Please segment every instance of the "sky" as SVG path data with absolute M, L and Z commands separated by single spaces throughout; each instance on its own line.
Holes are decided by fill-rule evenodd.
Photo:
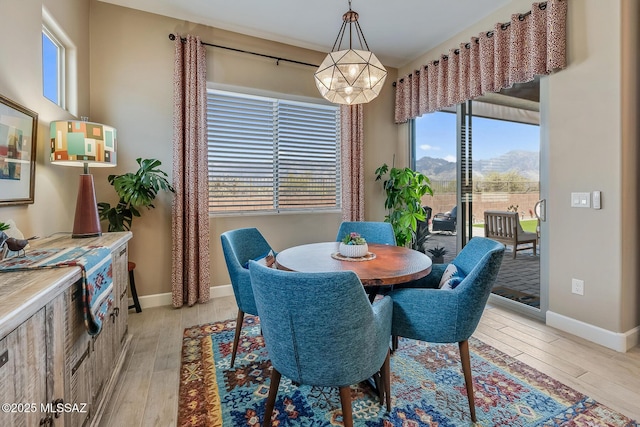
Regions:
M 539 126 L 477 117 L 473 117 L 472 126 L 473 159 L 477 160 L 494 158 L 513 150 L 539 151 Z M 456 113 L 435 112 L 430 114 L 426 114 L 416 119 L 416 160 L 426 156 L 436 158 L 442 158 L 452 162 L 456 162 Z

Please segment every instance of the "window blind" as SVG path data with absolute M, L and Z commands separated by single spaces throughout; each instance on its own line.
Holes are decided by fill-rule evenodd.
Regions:
M 339 111 L 338 107 L 210 90 L 207 99 L 208 154 L 209 174 L 209 205 L 211 213 L 225 213 L 255 211 L 277 212 L 291 210 L 331 209 L 340 208 L 340 140 Z

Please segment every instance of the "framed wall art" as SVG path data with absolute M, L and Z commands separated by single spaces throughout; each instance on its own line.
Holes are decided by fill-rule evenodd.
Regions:
M 0 95 L 0 206 L 5 205 L 29 204 L 34 202 L 34 189 L 36 158 L 37 126 L 38 114 Z

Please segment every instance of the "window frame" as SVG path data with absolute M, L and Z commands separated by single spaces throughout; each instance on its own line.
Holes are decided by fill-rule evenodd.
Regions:
M 48 97 L 45 93 L 45 74 L 44 51 L 42 55 L 42 69 L 43 91 L 43 96 L 50 101 L 66 110 L 66 47 L 49 27 L 43 23 L 42 30 L 42 36 L 47 38 L 56 48 L 56 62 L 57 84 L 56 86 L 58 99 L 57 102 Z
M 79 116 L 78 108 L 78 49 L 72 40 L 54 18 L 44 5 L 42 7 L 42 24 L 41 39 L 44 35 L 55 44 L 63 49 L 63 53 L 58 61 L 59 101 L 57 104 L 44 95 L 44 70 L 43 51 L 40 52 L 42 80 L 43 86 L 41 92 L 43 97 L 74 116 Z
M 219 85 L 208 85 L 207 92 L 207 102 L 210 102 L 210 93 L 240 99 L 272 102 L 273 114 L 271 118 L 273 143 L 271 151 L 274 164 L 272 171 L 273 178 L 271 196 L 271 208 L 244 210 L 239 209 L 227 210 L 214 210 L 217 208 L 212 204 L 213 196 L 212 191 L 209 192 L 209 213 L 210 217 L 243 216 L 297 214 L 305 214 L 317 212 L 328 213 L 341 212 L 342 206 L 341 170 L 340 107 L 318 99 L 272 92 L 263 91 L 218 84 Z M 333 110 L 335 123 L 335 149 L 332 153 L 335 157 L 334 163 L 335 167 L 335 174 L 331 174 L 335 180 L 335 204 L 327 206 L 290 207 L 281 205 L 279 199 L 282 186 L 280 180 L 283 161 L 279 156 L 279 147 L 278 130 L 279 121 L 284 113 L 280 113 L 280 104 L 289 108 L 297 106 Z M 213 170 L 212 145 L 210 137 L 207 138 L 209 159 L 208 164 L 209 178 L 208 182 L 212 184 Z M 209 135 L 211 131 L 209 120 L 209 108 L 207 108 L 207 131 Z

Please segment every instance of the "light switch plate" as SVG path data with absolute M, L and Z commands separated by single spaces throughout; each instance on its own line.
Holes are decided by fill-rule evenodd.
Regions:
M 591 193 L 587 192 L 571 192 L 571 207 L 584 208 L 590 208 L 591 204 Z

